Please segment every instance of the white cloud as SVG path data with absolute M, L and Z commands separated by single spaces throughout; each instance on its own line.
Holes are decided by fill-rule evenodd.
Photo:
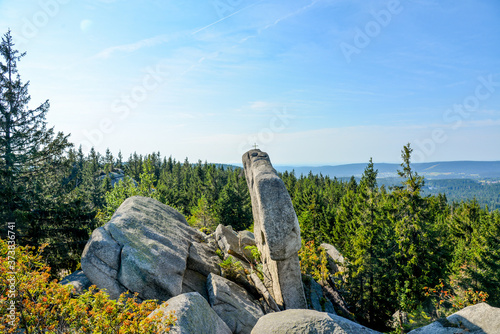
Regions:
M 260 111 L 268 111 L 278 107 L 278 104 L 266 101 L 254 101 L 249 103 L 249 108 L 253 110 Z
M 110 47 L 102 51 L 96 55 L 96 58 L 109 58 L 113 54 L 117 52 L 131 53 L 140 49 L 148 47 L 152 47 L 158 45 L 166 43 L 181 35 L 181 32 L 175 36 L 165 34 L 141 40 L 133 43 L 116 46 Z

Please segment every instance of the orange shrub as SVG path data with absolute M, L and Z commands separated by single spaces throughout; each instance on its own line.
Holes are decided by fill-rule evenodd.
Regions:
M 428 287 L 424 287 L 425 295 L 432 300 L 435 311 L 438 318 L 457 311 L 468 306 L 474 305 L 481 302 L 485 302 L 488 297 L 488 293 L 481 291 L 474 291 L 471 287 L 467 290 L 457 289 L 457 293 L 454 293 L 446 289 L 444 284 L 442 281 L 433 288 Z
M 159 322 L 163 316 L 162 312 L 158 312 L 154 318 L 147 318 L 150 313 L 158 307 L 157 303 L 151 300 L 137 303 L 137 294 L 131 297 L 127 294 L 122 294 L 117 301 L 110 299 L 108 295 L 102 291 L 97 292 L 95 286 L 90 288 L 87 292 L 77 297 L 72 296 L 72 286 L 63 286 L 54 281 L 49 281 L 50 273 L 50 268 L 45 265 L 41 254 L 45 246 L 40 247 L 36 252 L 34 247 L 21 247 L 0 240 L 0 333 L 14 333 L 22 329 L 28 334 L 33 333 L 100 333 L 104 334 L 161 333 L 170 331 L 171 327 L 175 325 L 176 318 L 172 313 L 168 314 L 163 322 Z

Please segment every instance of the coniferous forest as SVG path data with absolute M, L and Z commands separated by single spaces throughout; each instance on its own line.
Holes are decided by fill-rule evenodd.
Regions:
M 412 150 L 409 143 L 401 151 L 400 185 L 392 187 L 378 186 L 377 173 L 370 159 L 361 179 L 341 180 L 320 175 L 295 175 L 292 171 L 280 174 L 289 192 L 299 220 L 304 245 L 318 247 L 322 242 L 334 245 L 345 256 L 348 275 L 337 281 L 338 288 L 356 321 L 373 328 L 385 331 L 388 322 L 397 310 L 417 317 L 436 316 L 440 308 L 435 306 L 436 300 L 464 306 L 481 292 L 491 306 L 500 306 L 500 211 L 485 208 L 473 199 L 450 204 L 445 195 L 423 195 L 425 180 L 412 170 L 411 159 Z M 7 235 L 7 222 L 15 222 L 18 244 L 36 246 L 49 243 L 44 254 L 54 277 L 61 277 L 78 269 L 82 251 L 92 231 L 107 222 L 117 208 L 126 198 L 136 195 L 152 197 L 175 208 L 185 215 L 191 225 L 211 234 L 218 224 L 230 225 L 236 230 L 252 229 L 252 210 L 247 186 L 243 172 L 238 167 L 202 162 L 180 161 L 157 152 L 143 155 L 135 153 L 126 158 L 119 152 L 115 155 L 108 150 L 102 154 L 92 149 L 88 154 L 73 146 L 70 137 L 49 127 L 45 119 L 49 109 L 48 100 L 34 109 L 29 109 L 29 83 L 21 79 L 16 67 L 23 55 L 16 50 L 9 32 L 3 36 L 0 48 L 0 214 L 2 239 Z M 438 294 L 444 291 L 454 297 L 448 300 Z

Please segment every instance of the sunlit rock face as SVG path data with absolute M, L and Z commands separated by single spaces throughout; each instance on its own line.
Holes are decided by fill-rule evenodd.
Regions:
M 220 274 L 219 258 L 216 254 L 216 248 L 207 242 L 204 234 L 190 227 L 182 214 L 170 207 L 151 198 L 136 196 L 124 201 L 108 223 L 94 231 L 82 254 L 81 266 L 88 279 L 100 289 L 105 289 L 114 300 L 125 291 L 138 292 L 140 299 L 156 299 L 162 301 L 186 292 L 198 292 L 207 299 L 206 284 L 209 273 Z
M 301 246 L 300 229 L 297 217 L 292 204 L 290 197 L 284 184 L 273 167 L 268 154 L 257 149 L 253 149 L 244 154 L 242 158 L 247 182 L 251 197 L 254 222 L 254 231 L 256 243 L 262 256 L 265 278 L 265 284 L 280 307 L 284 309 L 301 308 L 307 308 L 302 284 L 299 259 L 297 253 Z

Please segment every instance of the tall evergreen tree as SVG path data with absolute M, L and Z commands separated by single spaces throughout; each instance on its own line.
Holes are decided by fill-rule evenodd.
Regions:
M 71 146 L 64 134 L 60 132 L 56 134 L 53 128 L 47 128 L 46 115 L 49 109 L 49 100 L 45 101 L 35 109 L 29 109 L 30 96 L 28 92 L 29 82 L 23 83 L 18 72 L 17 64 L 25 54 L 15 50 L 13 40 L 9 30 L 2 38 L 0 45 L 0 174 L 1 221 L 14 221 L 27 212 L 33 213 L 38 201 L 44 197 L 40 194 L 44 178 L 48 180 L 50 175 L 56 175 L 63 167 L 65 150 Z M 35 221 L 24 221 L 28 224 L 27 228 L 34 232 L 33 225 Z
M 391 255 L 389 245 L 391 237 L 391 230 L 383 211 L 384 195 L 378 190 L 376 177 L 378 173 L 374 168 L 371 158 L 363 174 L 352 204 L 352 212 L 351 223 L 346 228 L 344 235 L 346 241 L 344 245 L 344 255 L 348 262 L 348 270 L 349 274 L 346 283 L 349 293 L 348 298 L 359 320 L 370 327 L 385 331 L 385 325 L 392 314 L 390 310 L 395 301 L 391 295 L 393 290 L 389 260 Z
M 29 82 L 22 82 L 17 65 L 25 53 L 20 54 L 16 49 L 9 30 L 3 37 L 0 44 L 0 221 L 16 221 L 17 242 L 36 246 L 42 243 L 49 243 L 49 263 L 55 270 L 63 268 L 75 269 L 84 245 L 93 226 L 93 217 L 95 213 L 87 203 L 78 189 L 83 181 L 82 169 L 84 164 L 82 152 L 67 151 L 71 146 L 66 135 L 47 126 L 46 115 L 49 109 L 49 100 L 30 110 Z
M 392 195 L 393 204 L 392 208 L 393 212 L 390 216 L 393 225 L 395 238 L 395 248 L 394 259 L 396 271 L 395 283 L 398 300 L 398 310 L 402 316 L 402 311 L 408 312 L 414 310 L 424 298 L 423 287 L 428 286 L 435 286 L 443 276 L 445 270 L 445 266 L 440 265 L 440 247 L 437 226 L 429 208 L 427 200 L 421 197 L 421 190 L 425 180 L 411 169 L 411 156 L 412 150 L 409 143 L 402 150 L 402 164 L 403 170 L 398 172 L 403 179 L 403 187 L 396 188 Z

